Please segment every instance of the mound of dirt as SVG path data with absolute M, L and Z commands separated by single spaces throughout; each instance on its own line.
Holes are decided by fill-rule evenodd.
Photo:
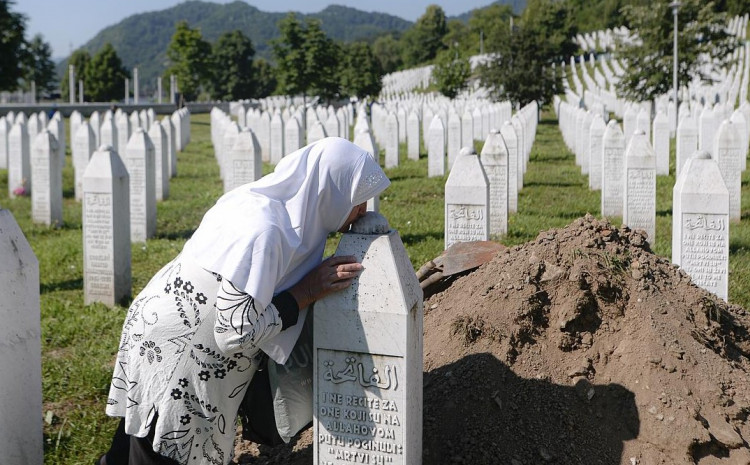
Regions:
M 750 464 L 750 317 L 743 308 L 727 304 L 692 284 L 688 276 L 665 259 L 652 254 L 643 233 L 587 216 L 564 228 L 541 233 L 535 241 L 501 252 L 491 261 L 425 301 L 424 340 L 424 464 L 618 464 Z M 311 428 L 302 432 L 290 445 L 267 449 L 239 441 L 236 450 L 238 463 L 267 464 L 308 464 L 312 461 Z

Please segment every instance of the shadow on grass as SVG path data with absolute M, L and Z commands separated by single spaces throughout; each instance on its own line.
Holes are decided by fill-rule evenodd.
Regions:
M 193 229 L 187 229 L 179 231 L 166 233 L 157 233 L 154 238 L 161 239 L 174 240 L 179 239 L 183 239 L 187 240 L 192 236 L 196 229 L 192 228 Z
M 80 278 L 50 283 L 40 283 L 40 293 L 43 294 L 51 292 L 71 290 L 83 290 L 83 277 Z
M 442 240 L 444 239 L 444 235 L 442 231 L 434 231 L 418 234 L 400 234 L 401 239 L 404 244 L 412 244 L 421 242 L 429 239 Z

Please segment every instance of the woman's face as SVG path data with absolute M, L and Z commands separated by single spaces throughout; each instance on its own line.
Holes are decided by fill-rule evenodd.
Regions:
M 337 231 L 343 233 L 348 231 L 352 223 L 363 216 L 367 210 L 367 205 L 365 201 L 353 208 L 346 220 L 344 225 Z

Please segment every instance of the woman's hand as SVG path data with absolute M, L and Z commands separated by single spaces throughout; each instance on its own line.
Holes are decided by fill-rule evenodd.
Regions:
M 291 287 L 289 291 L 295 299 L 300 309 L 304 308 L 316 301 L 333 292 L 341 290 L 351 285 L 353 279 L 359 275 L 363 269 L 362 265 L 356 261 L 356 256 L 334 256 L 325 260 L 301 279 L 298 283 Z

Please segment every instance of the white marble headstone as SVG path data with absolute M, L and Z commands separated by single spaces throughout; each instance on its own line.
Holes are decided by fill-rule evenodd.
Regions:
M 465 242 L 489 240 L 490 217 L 489 182 L 478 156 L 473 149 L 464 147 L 455 162 L 446 182 L 445 189 L 445 249 L 457 242 Z
M 92 156 L 83 175 L 83 192 L 82 213 L 83 219 L 84 303 L 101 302 L 112 307 L 131 294 L 131 259 L 129 181 L 128 171 L 119 155 L 109 146 L 101 146 Z
M 641 229 L 646 231 L 648 240 L 652 245 L 655 240 L 656 194 L 656 157 L 646 134 L 640 129 L 636 129 L 628 145 L 625 155 L 625 179 L 623 196 L 624 200 L 623 209 L 623 223 L 633 229 Z
M 83 176 L 91 156 L 96 149 L 94 132 L 90 124 L 86 121 L 82 121 L 79 125 L 78 129 L 74 134 L 72 138 L 72 161 L 74 170 L 75 190 L 75 197 L 77 201 L 81 201 L 83 197 Z
M 225 155 L 225 163 L 224 192 L 228 192 L 240 186 L 257 180 L 262 177 L 262 160 L 260 144 L 252 130 L 246 127 L 237 135 L 236 140 L 233 146 Z
M 673 189 L 672 260 L 689 274 L 695 284 L 715 294 L 724 300 L 728 299 L 729 234 L 729 193 L 724 183 L 719 167 L 708 152 L 698 152 L 685 163 Z
M 518 208 L 519 179 L 523 176 L 519 159 L 519 153 L 517 135 L 513 126 L 510 121 L 506 120 L 502 125 L 500 131 L 506 146 L 508 153 L 508 171 L 509 175 L 508 182 L 508 204 L 509 212 L 516 212 Z
M 589 132 L 589 188 L 593 190 L 601 190 L 602 180 L 603 137 L 606 129 L 606 124 L 600 114 L 595 114 Z
M 33 142 L 31 156 L 31 170 L 33 182 L 33 188 L 31 193 L 32 219 L 35 222 L 57 227 L 62 226 L 62 170 L 59 160 L 60 154 L 55 136 L 45 129 L 40 132 Z
M 508 213 L 508 182 L 509 178 L 508 159 L 508 150 L 500 132 L 492 129 L 485 141 L 481 152 L 480 159 L 489 183 L 489 197 L 490 237 L 495 239 L 507 233 Z
M 741 215 L 741 160 L 744 155 L 744 151 L 742 145 L 743 141 L 739 132 L 740 128 L 729 120 L 724 120 L 719 127 L 714 140 L 714 148 L 712 154 L 718 165 L 726 187 L 729 193 L 729 210 L 730 220 L 739 222 Z
M 625 137 L 621 130 L 619 125 L 616 120 L 611 120 L 608 124 L 603 137 L 602 148 L 602 181 L 601 204 L 601 214 L 606 217 L 611 216 L 622 216 L 624 176 Z
M 303 133 L 299 121 L 295 116 L 291 116 L 286 122 L 285 127 L 285 155 L 294 152 L 303 146 Z
M 156 229 L 155 157 L 154 152 L 154 147 L 147 133 L 141 128 L 137 128 L 128 142 L 123 160 L 129 174 L 130 220 L 131 242 L 144 242 L 155 235 Z
M 271 120 L 270 125 L 271 148 L 270 161 L 272 164 L 276 164 L 282 159 L 285 154 L 285 135 L 284 122 L 278 109 L 274 114 Z
M 11 127 L 8 137 L 8 193 L 10 198 L 15 198 L 17 193 L 24 193 L 28 194 L 32 187 L 31 176 L 31 167 L 30 163 L 31 153 L 30 143 L 25 124 L 21 123 L 16 123 Z
M 670 125 L 667 116 L 664 112 L 658 112 L 653 121 L 653 127 L 652 136 L 653 142 L 652 144 L 656 158 L 656 171 L 658 175 L 669 175 L 670 147 Z
M 435 115 L 432 120 L 429 127 L 427 148 L 428 152 L 428 177 L 443 176 L 445 173 L 445 127 L 439 115 Z
M 154 148 L 155 172 L 155 183 L 156 201 L 162 201 L 169 197 L 170 188 L 169 159 L 169 150 L 166 133 L 160 124 L 153 124 L 147 132 Z
M 384 138 L 385 160 L 385 168 L 391 168 L 399 165 L 399 124 L 397 116 L 395 113 L 389 113 L 386 118 L 386 122 Z
M 406 123 L 407 145 L 407 157 L 411 160 L 418 160 L 420 153 L 420 131 L 421 123 L 418 114 L 414 111 L 410 111 Z

